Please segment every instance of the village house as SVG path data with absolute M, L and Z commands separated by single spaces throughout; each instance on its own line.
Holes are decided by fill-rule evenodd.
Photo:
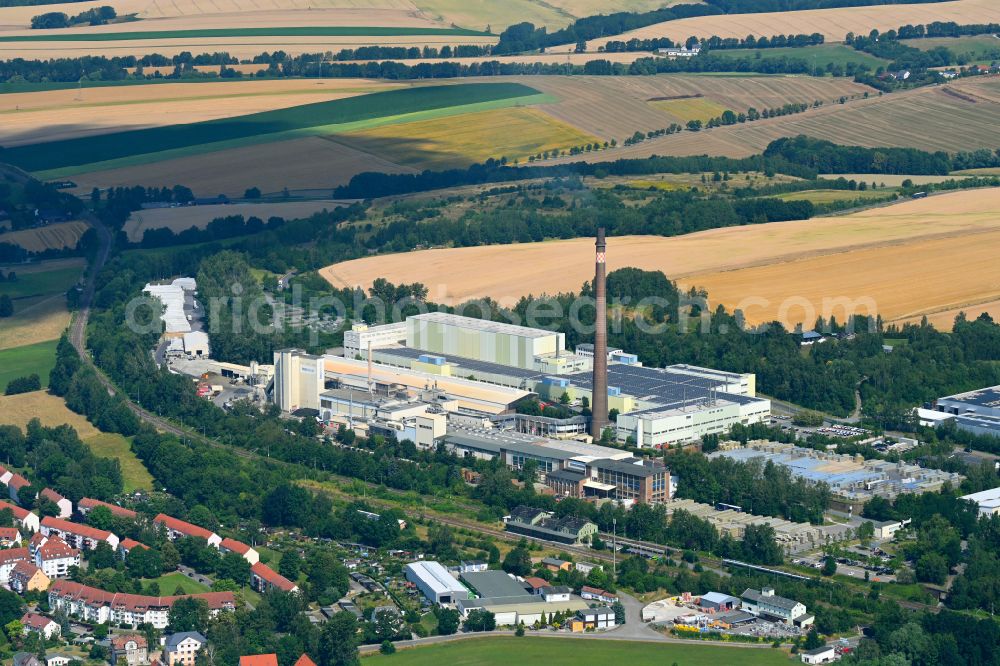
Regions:
M 20 501 L 18 493 L 26 487 L 30 486 L 30 482 L 24 477 L 18 474 L 12 473 L 7 483 L 9 498 L 20 505 Z
M 201 527 L 160 513 L 153 520 L 154 524 L 163 526 L 166 530 L 168 538 L 172 541 L 184 537 L 197 537 L 205 539 L 210 546 L 219 548 L 222 540 L 220 536 L 211 531 Z
M 207 642 L 206 636 L 194 631 L 175 633 L 167 636 L 164 642 L 163 656 L 162 660 L 165 666 L 194 666 L 197 654 Z
M 111 640 L 111 666 L 141 666 L 150 664 L 148 652 L 148 643 L 144 636 L 137 634 L 115 635 Z
M 34 613 L 28 612 L 20 619 L 25 631 L 36 632 L 48 640 L 61 635 L 61 628 L 58 623 L 47 617 Z
M 46 516 L 40 522 L 40 534 L 47 536 L 58 535 L 69 545 L 80 550 L 94 550 L 100 542 L 106 542 L 114 550 L 119 546 L 119 538 L 111 532 L 57 518 Z

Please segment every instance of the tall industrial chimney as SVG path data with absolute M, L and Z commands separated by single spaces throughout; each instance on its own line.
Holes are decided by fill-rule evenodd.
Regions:
M 598 228 L 596 244 L 596 257 L 594 287 L 596 313 L 594 345 L 591 435 L 595 440 L 600 438 L 608 423 L 607 354 L 607 322 L 606 277 L 605 263 L 606 255 L 605 228 Z

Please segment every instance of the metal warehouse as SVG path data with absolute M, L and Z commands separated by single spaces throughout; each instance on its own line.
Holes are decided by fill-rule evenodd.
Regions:
M 420 561 L 405 565 L 405 578 L 416 585 L 419 590 L 431 601 L 441 604 L 449 604 L 461 600 L 469 599 L 469 591 L 448 572 L 446 568 L 436 561 Z

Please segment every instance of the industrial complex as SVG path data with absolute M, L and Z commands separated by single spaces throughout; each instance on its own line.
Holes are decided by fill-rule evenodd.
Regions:
M 1000 437 L 1000 386 L 993 386 L 973 391 L 943 397 L 936 400 L 933 411 L 946 418 L 953 418 L 957 428 L 978 435 L 984 435 Z
M 854 456 L 823 452 L 782 443 L 768 442 L 750 442 L 746 448 L 736 443 L 727 443 L 708 457 L 721 456 L 740 461 L 761 460 L 788 468 L 793 476 L 815 483 L 824 483 L 828 485 L 833 496 L 832 506 L 847 512 L 858 512 L 866 502 L 875 497 L 893 498 L 903 493 L 937 492 L 947 483 L 957 487 L 964 477 L 956 473 L 926 468 L 903 462 L 896 463 L 880 460 L 866 460 L 860 455 Z

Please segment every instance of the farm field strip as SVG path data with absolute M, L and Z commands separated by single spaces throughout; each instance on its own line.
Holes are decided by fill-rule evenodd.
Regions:
M 752 123 L 677 134 L 646 141 L 617 151 L 616 157 L 637 158 L 652 155 L 719 155 L 742 157 L 760 152 L 772 141 L 781 137 L 803 134 L 841 144 L 874 147 L 890 146 L 911 147 L 931 151 L 941 150 L 951 152 L 991 147 L 1000 133 L 1000 80 L 990 78 L 964 81 L 940 86 L 854 100 L 842 105 L 829 103 L 801 114 L 760 120 Z M 978 101 L 972 102 L 944 93 L 952 89 Z M 600 156 L 590 155 L 583 158 L 588 161 L 602 161 Z
M 617 237 L 609 239 L 608 270 L 626 267 L 660 270 L 683 286 L 706 286 L 712 302 L 732 306 L 746 296 L 759 295 L 769 298 L 819 294 L 857 298 L 871 295 L 886 318 L 911 317 L 916 303 L 926 311 L 999 297 L 1000 268 L 994 257 L 1000 238 L 1000 188 L 937 195 L 839 217 L 718 229 L 670 238 L 645 236 Z M 588 260 L 593 250 L 592 240 L 584 238 L 565 241 L 429 250 L 406 254 L 369 257 L 322 268 L 321 275 L 335 287 L 369 286 L 377 276 L 393 282 L 421 282 L 429 288 L 428 300 L 451 305 L 487 295 L 509 306 L 544 283 L 549 293 L 577 290 L 591 277 Z M 773 312 L 759 308 L 747 317 L 754 322 Z M 919 256 L 908 263 L 904 260 L 910 247 Z
M 7 243 L 20 246 L 31 252 L 41 252 L 48 249 L 74 248 L 88 226 L 82 221 L 71 221 L 40 227 L 8 232 L 0 234 L 0 243 Z
M 1000 6 L 992 0 L 956 0 L 951 2 L 904 5 L 888 5 L 749 14 L 717 15 L 684 19 L 656 24 L 611 37 L 592 40 L 587 43 L 587 51 L 595 52 L 609 41 L 627 41 L 634 38 L 643 39 L 668 37 L 681 43 L 692 35 L 703 37 L 744 38 L 749 34 L 769 37 L 777 34 L 822 33 L 828 42 L 841 42 L 849 31 L 865 35 L 872 29 L 886 31 L 907 24 L 924 24 L 936 22 L 968 23 L 973 18 L 976 23 L 1000 22 Z M 576 44 L 554 47 L 549 51 L 572 51 Z
M 805 47 L 786 47 L 759 49 L 737 49 L 717 50 L 712 53 L 718 57 L 738 59 L 745 58 L 759 59 L 764 61 L 785 58 L 806 60 L 814 67 L 821 67 L 825 68 L 828 63 L 843 66 L 851 63 L 868 65 L 873 69 L 886 65 L 889 61 L 855 49 L 847 45 L 834 43 Z
M 658 100 L 649 102 L 651 106 L 674 117 L 682 123 L 697 120 L 705 122 L 714 117 L 720 116 L 728 108 L 720 104 L 704 97 L 688 98 L 662 101 Z
M 265 222 L 271 217 L 278 216 L 289 220 L 308 217 L 317 212 L 333 209 L 345 203 L 331 200 L 320 201 L 294 201 L 275 203 L 253 203 L 183 207 L 145 210 L 133 212 L 123 229 L 131 242 L 141 241 L 145 230 L 166 228 L 176 233 L 193 227 L 204 229 L 214 219 L 239 215 L 246 217 L 256 216 Z
M 311 136 L 303 138 L 245 146 L 214 152 L 179 157 L 145 164 L 86 172 L 73 177 L 78 187 L 71 192 L 83 197 L 94 187 L 128 186 L 140 182 L 153 185 L 171 186 L 177 182 L 177 174 L 184 174 L 185 181 L 197 184 L 197 191 L 235 197 L 243 195 L 245 189 L 254 186 L 273 191 L 307 189 L 322 189 L 328 191 L 337 186 L 348 183 L 355 174 L 365 171 L 392 173 L 410 173 L 414 170 L 339 143 L 332 137 Z
M 233 37 L 249 38 L 258 37 L 339 37 L 346 36 L 385 37 L 410 36 L 489 37 L 486 33 L 455 28 L 391 27 L 303 26 L 273 27 L 261 27 L 136 31 L 125 32 L 111 31 L 100 32 L 93 30 L 85 32 L 47 31 L 39 30 L 34 34 L 0 34 L 0 42 L 52 42 L 135 41 L 153 39 L 167 39 L 172 40 Z
M 309 133 L 330 133 L 363 127 L 368 123 L 391 122 L 405 116 L 425 112 L 448 112 L 486 102 L 514 103 L 515 99 L 537 101 L 538 92 L 519 83 L 442 85 L 378 92 L 361 97 L 353 97 L 210 121 L 130 131 L 16 147 L 5 151 L 5 160 L 27 170 L 44 172 L 90 164 L 99 164 L 151 154 L 177 152 L 212 144 L 238 143 L 263 137 L 274 139 L 305 130 Z
M 782 76 L 726 76 L 659 75 L 646 77 L 565 77 L 553 76 L 511 77 L 502 80 L 521 81 L 540 91 L 557 97 L 560 102 L 545 107 L 547 113 L 584 131 L 606 139 L 616 138 L 619 142 L 636 131 L 646 131 L 667 127 L 671 119 L 652 106 L 649 101 L 658 98 L 679 98 L 700 95 L 736 112 L 744 111 L 750 107 L 763 108 L 779 107 L 790 102 L 811 103 L 818 99 L 829 105 L 841 97 L 861 96 L 872 89 L 846 79 Z M 604 155 L 599 161 L 613 158 Z
M 516 108 L 465 114 L 458 118 L 437 119 L 392 125 L 349 133 L 339 139 L 345 143 L 386 158 L 396 163 L 419 169 L 437 169 L 465 166 L 491 158 L 525 159 L 530 155 L 555 149 L 565 149 L 598 141 L 597 137 L 585 133 L 534 108 Z
M 48 386 L 49 375 L 55 364 L 56 340 L 21 346 L 0 350 L 0 395 L 4 391 L 11 380 L 33 374 L 38 374 L 43 388 Z M 0 423 L 5 418 L 0 415 Z
M 281 144 L 292 140 L 313 137 L 335 140 L 337 136 L 351 131 L 434 118 L 443 118 L 467 114 L 485 110 L 532 104 L 540 104 L 554 101 L 550 97 L 543 95 L 521 96 L 494 101 L 445 107 L 429 110 L 335 124 L 313 126 L 222 141 L 218 141 L 165 150 L 155 153 L 144 153 L 93 163 L 58 168 L 36 172 L 35 176 L 44 180 L 53 180 L 90 172 L 120 169 L 187 157 L 228 151 L 248 146 Z M 371 171 L 374 167 L 361 169 Z
M 39 298 L 30 299 L 26 302 L 15 303 L 15 315 L 0 322 L 0 350 L 57 339 L 67 328 L 71 318 L 66 306 L 66 299 L 64 295 L 58 294 Z
M 20 279 L 14 282 L 0 282 L 0 295 L 7 295 L 14 299 L 28 298 L 37 296 L 64 293 L 77 282 L 81 275 L 83 269 L 78 266 L 68 266 L 34 274 L 21 271 L 18 266 L 12 268 Z

